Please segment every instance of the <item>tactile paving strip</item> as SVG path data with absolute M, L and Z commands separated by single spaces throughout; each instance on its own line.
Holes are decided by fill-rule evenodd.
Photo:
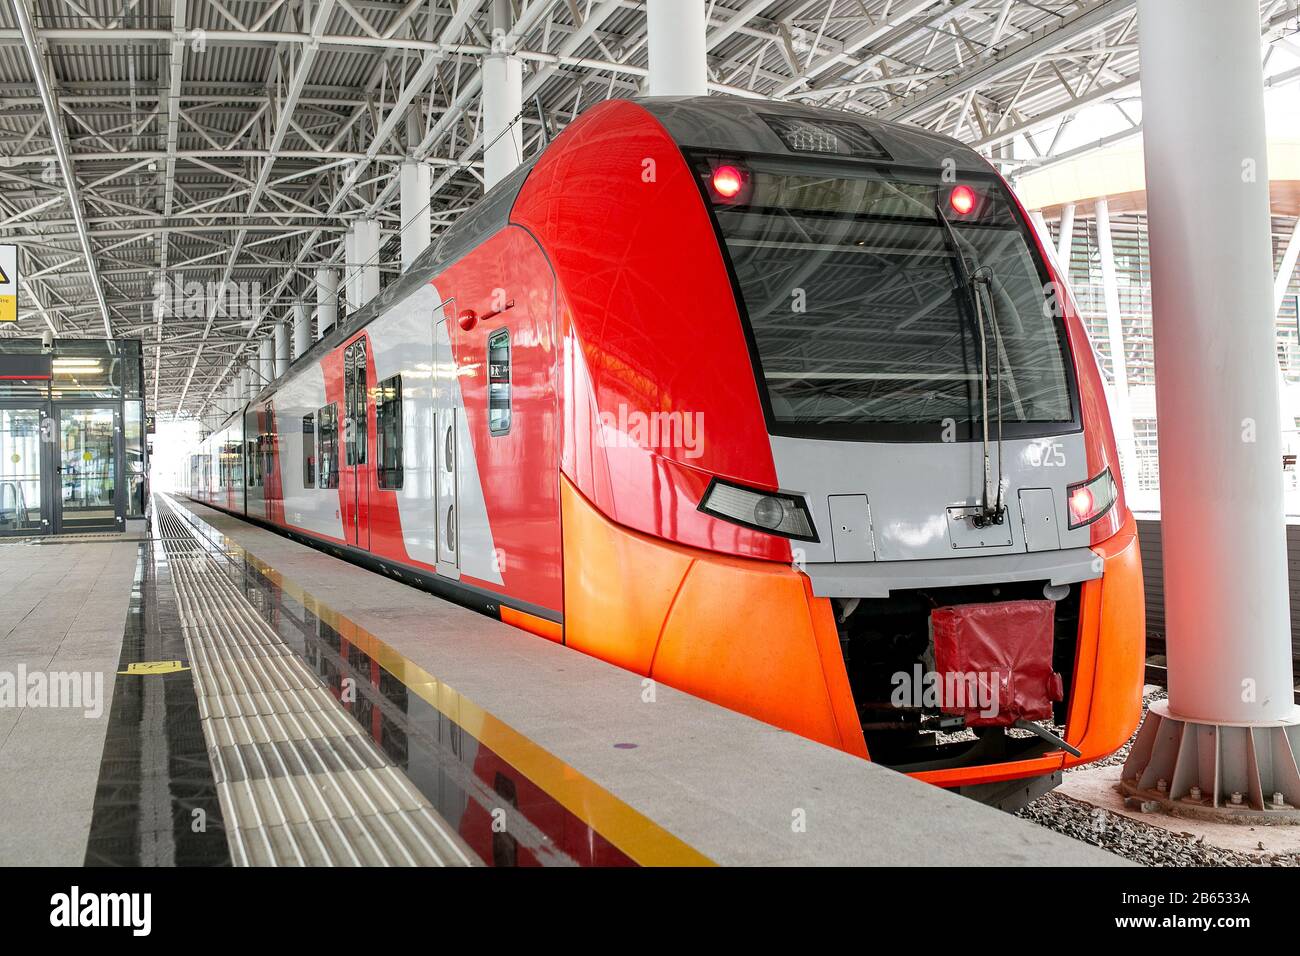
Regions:
M 194 536 L 168 500 L 155 511 L 157 529 L 170 563 L 205 733 L 235 865 L 472 865 L 475 861 L 466 846 L 386 756 L 339 705 L 318 679 L 257 613 L 228 577 L 223 558 Z

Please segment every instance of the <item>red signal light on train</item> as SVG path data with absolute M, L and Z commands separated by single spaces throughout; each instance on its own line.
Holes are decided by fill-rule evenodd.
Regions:
M 1094 497 L 1092 491 L 1086 486 L 1078 486 L 1071 494 L 1069 498 L 1069 505 L 1073 522 L 1081 523 L 1091 516 L 1094 509 Z
M 971 187 L 964 185 L 958 185 L 952 189 L 949 198 L 951 208 L 960 215 L 966 215 L 972 212 L 976 205 L 976 196 L 974 191 Z
M 734 165 L 722 165 L 713 170 L 711 181 L 712 187 L 717 194 L 726 199 L 731 199 L 736 197 L 744 187 L 745 179 L 744 173 Z
M 1067 486 L 1067 496 L 1069 512 L 1069 528 L 1074 529 L 1092 523 L 1108 512 L 1117 499 L 1117 486 L 1108 468 L 1090 480 Z

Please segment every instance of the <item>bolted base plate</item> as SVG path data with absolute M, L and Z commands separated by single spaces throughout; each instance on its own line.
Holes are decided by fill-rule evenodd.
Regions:
M 1224 820 L 1233 819 L 1254 824 L 1300 823 L 1300 720 L 1263 726 L 1231 725 L 1194 721 L 1171 714 L 1166 700 L 1151 705 L 1123 768 L 1119 791 L 1146 809 Z

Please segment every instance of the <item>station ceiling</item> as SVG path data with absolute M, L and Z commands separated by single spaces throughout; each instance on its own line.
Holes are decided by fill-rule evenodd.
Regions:
M 198 416 L 294 302 L 314 302 L 314 269 L 340 261 L 348 221 L 369 216 L 381 220 L 384 270 L 398 270 L 399 164 L 412 158 L 434 164 L 433 220 L 436 235 L 483 192 L 480 65 L 493 46 L 488 0 L 0 0 L 0 241 L 19 244 L 21 273 L 18 326 L 3 334 L 143 337 L 151 403 L 162 418 Z M 1139 130 L 1141 117 L 1124 106 L 1139 97 L 1135 0 L 700 0 L 707 4 L 710 89 L 745 96 L 799 101 L 916 124 L 958 137 L 1013 167 L 1046 166 L 1099 144 L 1063 148 L 1064 133 L 1080 110 L 1107 103 L 1122 119 L 1113 139 Z M 515 50 L 523 59 L 526 157 L 594 101 L 640 93 L 648 70 L 644 0 L 513 0 Z M 1300 25 L 1299 0 L 1261 2 L 1262 41 L 1288 44 Z M 179 314 L 155 308 L 162 288 L 189 290 Z M 237 295 L 256 289 L 255 308 Z

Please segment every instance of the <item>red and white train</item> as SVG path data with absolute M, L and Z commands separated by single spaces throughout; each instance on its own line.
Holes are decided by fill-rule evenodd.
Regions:
M 985 799 L 1117 749 L 1137 724 L 1143 663 L 1142 583 L 1134 521 L 1126 505 L 1101 377 L 1075 306 L 1012 192 L 983 158 L 958 142 L 914 128 L 791 105 L 713 97 L 606 101 L 580 116 L 542 153 L 489 192 L 384 293 L 334 328 L 280 378 L 204 440 L 192 458 L 189 495 L 423 586 L 539 635 L 832 746 Z M 970 651 L 960 661 L 998 665 L 978 676 L 1014 704 L 1005 720 L 952 704 L 954 656 L 936 660 L 934 608 L 956 608 Z M 931 673 L 939 675 L 939 700 L 918 691 Z M 1007 626 L 980 612 L 1010 610 Z

